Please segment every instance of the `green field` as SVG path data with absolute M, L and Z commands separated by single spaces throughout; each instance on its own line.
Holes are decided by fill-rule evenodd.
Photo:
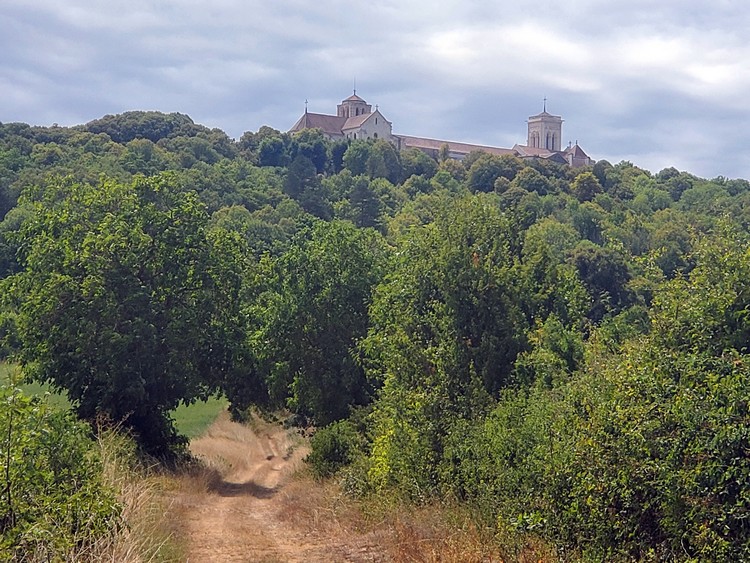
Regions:
M 229 404 L 225 398 L 213 397 L 205 402 L 200 401 L 188 406 L 182 405 L 172 412 L 175 427 L 179 433 L 190 438 L 200 435 Z M 70 408 L 71 404 L 66 394 L 54 391 L 49 384 L 29 383 L 19 383 L 20 377 L 20 369 L 16 365 L 0 362 L 0 384 L 5 385 L 14 382 L 28 395 L 47 395 L 47 399 L 50 404 L 63 409 Z
M 188 406 L 182 405 L 172 412 L 175 427 L 180 434 L 192 438 L 200 435 L 208 428 L 222 411 L 227 408 L 228 402 L 224 397 L 211 397 L 205 402 L 199 401 Z
M 31 383 L 22 383 L 20 369 L 17 365 L 0 362 L 0 384 L 7 385 L 12 383 L 21 388 L 26 395 L 47 395 L 47 400 L 50 405 L 64 409 L 70 408 L 71 404 L 66 394 L 54 390 L 49 384 Z

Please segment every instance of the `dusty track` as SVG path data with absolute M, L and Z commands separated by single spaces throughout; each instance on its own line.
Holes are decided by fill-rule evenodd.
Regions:
M 184 478 L 171 506 L 177 534 L 186 541 L 189 562 L 309 562 L 384 561 L 371 538 L 330 534 L 326 526 L 319 526 L 323 533 L 307 523 L 302 525 L 288 513 L 291 506 L 289 490 L 290 479 L 307 453 L 307 447 L 297 435 L 278 426 L 256 421 L 250 427 L 232 422 L 223 414 L 203 436 L 191 442 L 191 450 L 210 469 Z M 305 492 L 298 488 L 291 493 L 298 497 Z

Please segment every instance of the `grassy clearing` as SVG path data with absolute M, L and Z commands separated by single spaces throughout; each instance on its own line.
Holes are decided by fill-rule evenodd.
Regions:
M 213 397 L 205 402 L 200 401 L 188 406 L 182 405 L 173 411 L 172 414 L 177 432 L 190 438 L 198 436 L 203 433 L 223 410 L 227 408 L 228 402 L 224 397 Z M 55 390 L 48 384 L 30 383 L 20 383 L 21 376 L 20 368 L 16 365 L 0 361 L 0 384 L 4 385 L 14 383 L 18 384 L 25 394 L 30 396 L 47 395 L 47 400 L 50 405 L 63 409 L 71 408 L 71 403 L 66 394 Z
M 175 427 L 180 434 L 192 439 L 200 435 L 215 421 L 219 414 L 227 408 L 228 402 L 224 397 L 211 397 L 205 402 L 199 401 L 190 405 L 181 405 L 172 412 Z
M 69 409 L 71 405 L 70 401 L 65 393 L 54 390 L 49 384 L 31 383 L 22 382 L 20 367 L 14 364 L 0 362 L 0 384 L 4 385 L 15 384 L 22 389 L 25 395 L 32 396 L 47 396 L 47 401 L 51 406 L 62 409 Z

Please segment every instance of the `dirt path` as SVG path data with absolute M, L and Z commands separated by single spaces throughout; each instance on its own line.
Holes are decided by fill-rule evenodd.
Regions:
M 222 415 L 203 436 L 191 442 L 191 451 L 203 460 L 212 471 L 185 478 L 173 502 L 172 513 L 176 520 L 176 532 L 187 541 L 190 562 L 309 562 L 384 561 L 372 537 L 331 535 L 324 522 L 300 524 L 294 513 L 294 497 L 298 498 L 305 493 L 290 485 L 290 478 L 307 453 L 307 447 L 297 435 L 278 426 L 256 421 L 250 427 L 231 422 L 227 415 Z

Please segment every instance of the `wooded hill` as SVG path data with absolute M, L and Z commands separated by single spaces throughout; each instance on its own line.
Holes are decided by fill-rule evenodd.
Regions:
M 84 421 L 103 416 L 132 428 L 145 451 L 162 457 L 178 451 L 183 441 L 173 431 L 168 413 L 179 404 L 223 393 L 240 419 L 250 407 L 285 408 L 321 428 L 313 439 L 312 468 L 323 476 L 339 473 L 350 493 L 400 494 L 416 502 L 452 497 L 473 506 L 486 524 L 502 532 L 536 534 L 556 546 L 562 559 L 720 561 L 750 559 L 750 358 L 746 357 L 750 328 L 750 183 L 744 180 L 704 179 L 670 168 L 652 174 L 628 162 L 575 169 L 538 160 L 473 153 L 463 161 L 435 161 L 419 151 L 398 152 L 385 141 L 328 142 L 314 129 L 292 136 L 264 127 L 235 141 L 180 114 L 130 112 L 71 128 L 0 124 L 0 253 L 2 354 L 20 363 L 28 377 L 66 390 Z M 0 519 L 5 531 L 19 519 Z

